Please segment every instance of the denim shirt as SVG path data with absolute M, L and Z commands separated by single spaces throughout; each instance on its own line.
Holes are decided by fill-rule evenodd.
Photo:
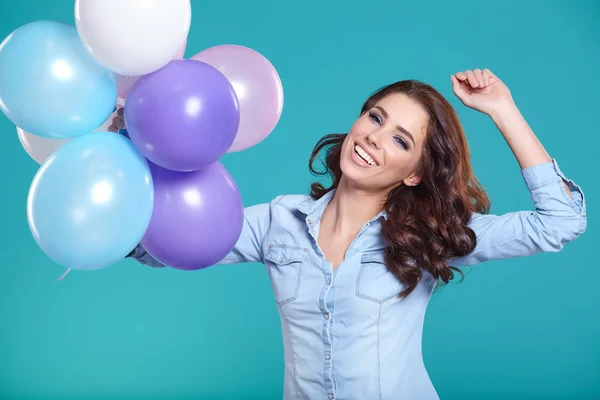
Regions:
M 389 272 L 384 261 L 384 244 L 380 233 L 382 219 L 388 216 L 383 212 L 365 224 L 348 248 L 343 262 L 334 270 L 331 262 L 327 261 L 317 243 L 321 217 L 334 192 L 330 192 L 316 201 L 305 195 L 286 195 L 277 197 L 271 202 L 246 208 L 243 230 L 235 247 L 219 264 L 254 262 L 263 263 L 269 276 L 281 318 L 285 360 L 284 399 L 341 399 L 375 400 L 380 399 L 439 399 L 422 360 L 422 329 L 427 306 L 437 282 L 427 273 L 410 295 L 402 300 L 398 296 L 405 285 Z M 556 252 L 586 230 L 586 213 L 583 193 L 577 185 L 562 174 L 556 160 L 520 170 L 536 210 L 508 213 L 503 215 L 473 214 L 469 225 L 477 235 L 477 247 L 465 257 L 448 260 L 448 264 L 455 266 L 474 265 L 485 261 L 532 255 L 539 252 Z M 139 245 L 131 254 L 140 263 L 157 267 L 162 266 Z M 572 193 L 572 198 L 566 193 L 562 180 L 566 181 Z

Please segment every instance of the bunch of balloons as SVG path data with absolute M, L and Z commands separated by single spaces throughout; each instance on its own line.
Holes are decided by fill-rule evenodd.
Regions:
M 283 92 L 280 78 L 271 63 L 258 52 L 240 45 L 220 45 L 203 50 L 189 59 L 184 59 L 191 19 L 191 0 L 75 0 L 74 24 L 49 21 L 36 21 L 19 27 L 0 43 L 0 109 L 16 127 L 21 144 L 29 155 L 41 165 L 31 183 L 27 203 L 27 217 L 33 237 L 48 257 L 69 269 L 92 270 L 109 266 L 122 259 L 140 242 L 154 258 L 174 268 L 194 271 L 212 265 L 224 257 L 237 242 L 243 225 L 242 199 L 235 181 L 219 161 L 225 153 L 245 150 L 264 140 L 274 129 L 280 118 L 283 105 Z

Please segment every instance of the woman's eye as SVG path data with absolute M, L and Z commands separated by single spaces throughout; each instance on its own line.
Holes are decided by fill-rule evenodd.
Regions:
M 405 140 L 402 137 L 396 136 L 394 138 L 398 144 L 400 144 L 404 149 L 408 149 L 408 145 Z
M 378 124 L 382 125 L 382 121 L 381 119 L 376 113 L 370 112 L 369 113 L 369 117 Z

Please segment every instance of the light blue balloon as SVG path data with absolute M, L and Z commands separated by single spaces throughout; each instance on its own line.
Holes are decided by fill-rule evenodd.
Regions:
M 117 96 L 117 82 L 115 74 L 98 63 L 85 47 L 79 37 L 75 26 L 55 21 L 37 21 L 22 26 L 11 33 L 0 45 L 0 109 L 15 125 L 32 134 L 44 137 L 59 138 L 73 138 L 91 132 L 107 120 L 116 104 Z
M 154 201 L 154 191 L 153 182 L 148 164 L 129 139 L 120 134 L 111 132 L 93 132 L 68 142 L 45 161 L 37 172 L 30 188 L 27 204 L 27 214 L 30 229 L 37 243 L 47 256 L 62 266 L 79 270 L 93 270 L 111 265 L 122 259 L 140 242 L 150 223 Z

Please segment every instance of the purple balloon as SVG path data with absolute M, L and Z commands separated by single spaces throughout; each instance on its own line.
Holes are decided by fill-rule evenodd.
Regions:
M 238 187 L 230 174 L 218 161 L 198 171 L 182 172 L 168 170 L 149 163 L 154 185 L 154 205 L 152 217 L 148 228 L 141 242 L 146 251 L 159 261 L 171 267 L 184 270 L 197 270 L 213 265 L 222 259 L 232 250 L 240 236 L 243 227 L 244 209 Z
M 240 120 L 239 102 L 233 87 L 227 78 L 215 68 L 205 63 L 194 60 L 174 60 L 159 70 L 143 76 L 135 83 L 128 96 L 125 106 L 125 121 L 129 137 L 140 151 L 147 159 L 161 167 L 176 171 L 195 171 L 215 162 L 226 152 L 235 139 Z

